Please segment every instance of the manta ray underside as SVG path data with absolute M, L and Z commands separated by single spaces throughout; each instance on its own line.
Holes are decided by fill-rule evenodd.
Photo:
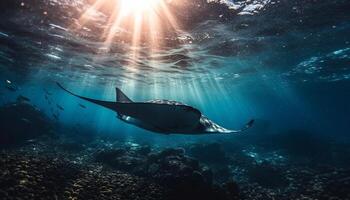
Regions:
M 116 102 L 98 100 L 85 97 L 75 94 L 66 89 L 61 84 L 57 83 L 59 87 L 70 94 L 79 98 L 115 111 L 119 119 L 125 122 L 150 131 L 165 134 L 208 134 L 223 133 L 221 134 L 237 133 L 245 130 L 253 126 L 254 120 L 250 120 L 241 130 L 230 130 L 222 127 L 212 121 L 206 117 L 197 109 L 179 102 L 167 100 L 153 100 L 145 102 L 133 102 L 118 88 L 116 88 Z

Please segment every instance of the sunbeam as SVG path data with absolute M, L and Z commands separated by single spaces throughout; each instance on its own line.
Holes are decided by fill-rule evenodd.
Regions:
M 143 60 L 142 56 L 149 58 L 146 63 L 147 63 L 153 67 L 157 67 L 161 61 L 157 60 L 154 55 L 159 54 L 159 52 L 166 43 L 164 40 L 166 40 L 168 34 L 175 38 L 179 35 L 191 35 L 183 30 L 169 8 L 168 9 L 169 3 L 173 3 L 172 1 L 160 0 L 95 0 L 91 5 L 70 28 L 72 30 L 77 33 L 81 30 L 93 20 L 94 13 L 98 11 L 104 13 L 107 18 L 102 30 L 99 34 L 100 47 L 98 52 L 101 54 L 108 53 L 118 55 L 113 52 L 114 47 L 123 45 L 130 56 L 122 64 L 129 72 L 136 73 L 138 72 L 138 68 L 142 65 L 138 60 Z M 97 63 L 101 60 L 96 57 L 93 61 Z
M 180 27 L 168 8 L 167 3 L 163 0 L 96 0 L 81 16 L 76 24 L 71 26 L 71 30 L 78 30 L 90 21 L 92 13 L 105 7 L 109 7 L 111 11 L 108 16 L 108 22 L 100 36 L 103 42 L 104 47 L 109 50 L 113 44 L 117 34 L 122 36 L 121 39 L 124 43 L 132 44 L 134 48 L 136 43 L 138 45 L 148 44 L 151 50 L 154 50 L 161 43 L 156 39 L 161 37 L 164 29 L 168 29 L 168 25 L 173 29 L 181 32 Z

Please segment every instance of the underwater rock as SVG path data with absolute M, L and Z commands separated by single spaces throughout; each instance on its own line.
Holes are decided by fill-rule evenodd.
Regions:
M 60 144 L 57 146 L 63 150 L 63 151 L 72 152 L 76 152 L 83 151 L 85 149 L 83 144 L 71 141 L 67 141 L 65 142 Z
M 225 151 L 224 151 L 219 143 L 211 143 L 207 144 L 195 144 L 190 147 L 188 152 L 189 154 L 190 155 L 198 159 L 203 162 L 213 164 L 224 164 L 228 162 L 228 158 L 226 155 Z
M 349 199 L 350 197 L 350 180 L 349 173 L 350 175 L 350 170 L 340 170 L 338 171 L 333 171 L 329 173 L 325 174 L 324 174 L 319 178 L 324 180 L 330 178 L 331 176 L 333 180 L 331 181 L 326 182 L 325 188 L 321 196 L 326 197 L 331 197 L 329 196 L 337 197 L 340 199 Z
M 18 102 L 7 104 L 1 107 L 0 108 L 0 120 L 1 122 L 0 127 L 1 131 L 0 136 L 0 145 L 6 145 L 21 144 L 26 140 L 33 139 L 39 136 L 46 134 L 52 134 L 53 123 L 38 109 L 34 106 L 25 101 L 18 101 Z
M 171 149 L 173 148 L 169 148 L 164 150 L 162 150 L 159 154 L 158 153 L 159 157 L 164 158 L 170 156 L 183 156 L 185 152 L 185 150 L 181 148 Z
M 239 195 L 240 191 L 239 187 L 237 183 L 232 181 L 230 181 L 224 184 L 224 188 L 225 188 L 228 194 L 228 196 L 232 197 L 234 199 L 239 199 Z
M 211 180 L 207 180 L 203 178 L 201 172 L 204 170 L 200 166 L 197 160 L 184 156 L 184 150 L 180 148 L 178 149 L 166 149 L 162 151 L 152 154 L 147 157 L 148 166 L 145 167 L 157 166 L 156 174 L 152 174 L 152 177 L 161 180 L 170 174 L 172 176 L 172 180 L 176 181 L 185 178 L 189 177 L 194 179 L 191 180 L 201 180 L 199 184 L 211 184 Z
M 138 199 L 153 200 L 164 199 L 164 189 L 160 186 L 144 179 L 139 178 L 135 176 L 117 171 L 105 171 L 101 172 L 95 169 L 95 166 L 86 166 L 76 165 L 64 159 L 55 159 L 47 157 L 43 157 L 15 154 L 2 154 L 0 156 L 0 199 L 103 199 Z
M 139 170 L 143 171 L 142 167 L 145 161 L 144 158 L 138 157 L 132 153 L 129 153 L 127 150 L 123 149 L 112 149 L 108 150 L 103 150 L 95 154 L 95 161 L 106 164 L 116 169 L 125 171 L 130 172 L 134 172 Z
M 212 184 L 213 182 L 213 174 L 212 170 L 206 167 L 203 167 L 202 170 L 202 175 L 204 179 L 205 179 L 208 184 Z
M 250 169 L 249 169 L 248 173 L 249 177 L 251 180 L 256 182 L 263 186 L 268 187 L 282 187 L 289 183 L 287 181 L 284 175 L 282 169 L 279 168 L 265 161 L 261 163 L 258 163 Z
M 260 138 L 259 146 L 260 145 L 267 149 L 279 149 L 285 152 L 288 157 L 293 158 L 294 161 L 299 162 L 305 160 L 315 160 L 324 162 L 328 162 L 333 158 L 332 151 L 332 139 L 325 136 L 318 135 L 317 133 L 310 132 L 306 130 L 291 129 L 285 132 L 280 133 L 276 134 L 265 135 L 264 138 Z M 322 154 L 319 153 L 322 152 Z
M 148 146 L 137 148 L 136 150 L 116 149 L 103 150 L 95 154 L 95 160 L 101 163 L 103 163 L 115 169 L 120 170 L 146 178 L 153 180 L 169 189 L 172 199 L 208 199 L 208 196 L 213 196 L 215 192 L 212 185 L 213 179 L 213 173 L 209 168 L 201 166 L 197 160 L 188 157 L 184 155 L 184 149 L 180 148 L 169 148 L 159 151 L 152 151 Z
M 127 164 L 129 160 L 127 159 L 129 158 L 131 158 L 126 155 L 126 150 L 122 149 L 111 149 L 107 150 L 102 150 L 97 152 L 94 157 L 96 158 L 94 159 L 98 162 L 104 163 L 116 168 L 125 168 L 120 165 L 129 165 Z
M 232 174 L 228 166 L 220 166 L 216 168 L 213 171 L 216 181 L 221 183 L 225 183 L 225 182 L 230 180 L 232 176 Z
M 226 183 L 217 180 L 219 167 L 211 169 L 194 159 L 182 154 L 183 150 L 175 149 L 149 149 L 151 153 L 145 154 L 138 152 L 144 147 L 130 148 L 123 142 L 114 142 L 112 146 L 108 145 L 108 140 L 95 139 L 94 141 L 85 143 L 81 151 L 67 151 L 61 144 L 73 145 L 71 138 L 60 137 L 56 139 L 49 137 L 39 137 L 35 143 L 22 146 L 18 148 L 4 149 L 0 154 L 0 199 L 57 199 L 83 199 L 160 199 L 169 200 L 182 199 L 221 200 L 254 199 L 349 199 L 349 168 L 336 168 L 332 165 L 308 166 L 291 164 L 277 165 L 271 162 L 248 162 L 236 169 L 237 165 L 219 165 L 222 169 L 222 176 L 229 171 L 230 175 L 226 175 Z
M 124 155 L 126 154 L 126 151 L 123 149 L 113 149 L 109 150 L 102 150 L 96 153 L 95 157 L 96 161 L 103 162 L 109 162 L 111 160 Z
M 140 148 L 136 150 L 136 153 L 141 155 L 144 156 L 148 155 L 151 151 L 151 150 L 150 146 L 144 146 L 140 147 Z

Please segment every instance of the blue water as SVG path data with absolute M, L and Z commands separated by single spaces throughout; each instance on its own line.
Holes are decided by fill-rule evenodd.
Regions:
M 56 80 L 71 90 L 84 96 L 105 100 L 115 100 L 115 87 L 119 87 L 133 100 L 167 99 L 180 101 L 197 108 L 204 114 L 226 128 L 238 129 L 251 118 L 256 119 L 256 125 L 244 134 L 259 134 L 259 132 L 283 132 L 293 129 L 302 129 L 322 135 L 341 136 L 348 136 L 349 124 L 349 97 L 350 32 L 349 15 L 346 10 L 349 6 L 348 1 L 334 1 L 310 3 L 302 1 L 288 2 L 261 1 L 251 2 L 237 1 L 219 5 L 226 9 L 221 10 L 215 7 L 206 8 L 210 16 L 196 17 L 184 21 L 182 13 L 175 12 L 177 7 L 172 8 L 179 24 L 183 23 L 183 30 L 173 37 L 178 39 L 176 44 L 167 43 L 155 54 L 147 54 L 147 44 L 139 49 L 141 56 L 135 59 L 129 58 L 126 49 L 129 43 L 118 43 L 118 35 L 109 52 L 97 51 L 102 46 L 99 36 L 93 29 L 99 29 L 105 18 L 98 16 L 87 25 L 91 29 L 71 30 L 71 23 L 79 17 L 79 9 L 83 10 L 90 6 L 88 2 L 80 1 L 70 5 L 65 1 L 48 1 L 36 3 L 12 1 L 2 3 L 1 9 L 3 18 L 0 23 L 1 96 L 1 103 L 11 102 L 20 94 L 30 98 L 31 102 L 53 119 L 53 114 L 57 112 L 59 125 L 87 129 L 93 132 L 136 140 L 150 140 L 157 144 L 202 140 L 214 140 L 218 138 L 233 140 L 235 136 L 180 136 L 176 135 L 164 136 L 145 131 L 119 121 L 114 112 L 83 101 L 64 93 L 55 84 Z M 16 92 L 6 90 L 6 80 L 9 80 L 19 88 Z M 51 92 L 52 106 L 45 99 L 44 89 Z M 233 5 L 239 6 L 241 12 L 226 8 Z M 57 109 L 56 103 L 64 107 L 64 111 Z M 125 60 L 137 64 L 124 65 Z M 86 109 L 80 108 L 79 103 L 86 105 Z M 199 8 L 193 11 L 200 13 L 203 9 Z M 197 1 L 204 5 L 205 1 Z M 317 12 L 324 9 L 324 13 Z
M 186 169 L 190 168 L 190 177 L 200 182 L 200 191 L 212 192 L 217 190 L 211 184 L 218 184 L 224 195 L 231 194 L 230 199 L 302 199 L 349 199 L 350 137 L 350 0 L 293 0 L 217 0 L 146 0 L 160 3 L 154 7 L 136 7 L 144 3 L 130 0 L 0 0 L 0 162 L 8 165 L 0 165 L 0 171 L 4 171 L 9 182 L 0 181 L 0 199 L 14 191 L 19 198 L 26 195 L 16 183 L 22 184 L 17 176 L 10 177 L 13 169 L 21 171 L 25 170 L 34 177 L 41 173 L 42 166 L 55 169 L 53 173 L 59 177 L 56 181 L 68 175 L 68 181 L 58 185 L 62 188 L 69 188 L 75 181 L 68 172 L 75 167 L 67 166 L 66 171 L 56 166 L 61 163 L 77 165 L 81 173 L 92 174 L 101 180 L 109 180 L 109 173 L 121 170 L 129 176 L 139 176 L 163 186 L 162 180 L 169 176 L 191 185 Z M 157 99 L 175 100 L 198 109 L 204 115 L 225 128 L 238 130 L 251 119 L 255 120 L 254 126 L 238 134 L 160 134 L 145 130 L 119 120 L 115 112 L 72 96 L 58 87 L 56 81 L 73 92 L 82 96 L 101 100 L 116 101 L 115 87 L 119 88 L 133 101 L 140 102 Z M 175 192 L 187 197 L 196 194 L 186 190 L 179 192 Z M 52 198 L 64 195 L 55 193 L 54 189 L 47 189 Z M 33 192 L 40 196 L 40 190 L 35 182 Z M 238 198 L 237 193 L 235 183 L 241 190 Z M 199 192 L 203 197 L 210 198 L 207 194 Z M 106 170 L 106 177 L 98 170 Z M 228 188 L 224 184 L 234 181 Z M 32 174 L 39 166 L 40 172 Z M 125 188 L 113 184 L 113 188 Z M 46 185 L 46 179 L 39 184 Z M 35 163 L 28 166 L 22 163 Z

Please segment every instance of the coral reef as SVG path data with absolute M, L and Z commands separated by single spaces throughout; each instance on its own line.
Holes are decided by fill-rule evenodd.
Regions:
M 66 160 L 56 159 L 45 157 L 36 157 L 28 155 L 10 154 L 2 154 L 0 156 L 0 164 L 1 168 L 0 177 L 0 199 L 12 199 L 16 197 L 16 199 L 144 199 L 151 200 L 162 199 L 164 194 L 164 189 L 160 186 L 144 179 L 125 173 L 118 171 L 107 171 L 93 165 L 84 166 L 73 164 Z
M 52 130 L 53 124 L 39 109 L 32 105 L 28 102 L 24 101 L 17 101 L 17 102 L 4 105 L 0 108 L 0 130 L 1 128 L 0 137 L 0 145 L 10 145 L 23 143 L 27 140 L 34 139 L 38 137 L 38 136 L 52 134 Z
M 200 165 L 198 161 L 184 155 L 184 149 L 180 148 L 174 149 L 170 148 L 158 151 L 152 151 L 147 147 L 140 147 L 132 150 L 120 149 L 122 148 L 115 149 L 103 150 L 96 153 L 95 156 L 96 161 L 107 164 L 109 166 L 115 169 L 122 170 L 127 172 L 133 174 L 153 180 L 161 185 L 165 186 L 169 191 L 169 199 L 191 199 L 195 198 L 206 199 L 229 199 L 221 189 L 212 185 L 212 181 L 213 175 L 210 169 Z

